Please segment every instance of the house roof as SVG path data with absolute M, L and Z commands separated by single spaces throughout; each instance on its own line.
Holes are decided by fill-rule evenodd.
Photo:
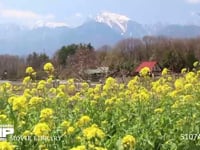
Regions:
M 85 73 L 90 74 L 94 74 L 103 73 L 107 73 L 109 71 L 109 67 L 99 67 L 96 69 L 87 69 L 85 72 Z
M 151 72 L 152 70 L 157 63 L 156 61 L 144 61 L 146 62 L 142 62 L 136 69 L 135 72 L 140 72 L 142 68 L 143 69 L 144 67 L 148 67 L 150 70 Z

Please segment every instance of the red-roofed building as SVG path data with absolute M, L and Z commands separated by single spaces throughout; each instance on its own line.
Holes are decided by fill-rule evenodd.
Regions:
M 153 61 L 146 61 L 142 62 L 135 70 L 135 73 L 139 73 L 144 67 L 148 67 L 150 69 L 150 73 L 153 74 L 157 75 L 157 74 L 161 72 L 162 70 L 158 63 L 159 62 Z

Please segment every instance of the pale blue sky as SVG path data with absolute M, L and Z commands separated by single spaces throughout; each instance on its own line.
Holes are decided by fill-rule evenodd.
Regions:
M 0 0 L 0 23 L 12 22 L 13 23 L 18 23 L 26 25 L 32 25 L 36 23 L 43 22 L 55 23 L 60 24 L 66 24 L 75 26 L 80 24 L 84 21 L 91 17 L 95 17 L 99 12 L 105 11 L 122 14 L 127 16 L 133 20 L 138 22 L 142 24 L 154 24 L 159 22 L 163 23 L 194 24 L 200 24 L 200 16 L 197 15 L 200 10 L 200 0 Z

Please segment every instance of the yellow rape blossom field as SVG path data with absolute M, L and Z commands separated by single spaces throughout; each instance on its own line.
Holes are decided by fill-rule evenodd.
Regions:
M 200 150 L 200 144 L 200 72 L 197 68 L 199 67 L 199 63 L 195 61 L 193 71 L 188 72 L 187 69 L 183 69 L 181 74 L 177 77 L 170 75 L 169 70 L 165 68 L 162 73 L 161 77 L 155 79 L 148 76 L 149 68 L 144 68 L 141 72 L 140 77 L 136 76 L 126 84 L 119 83 L 117 80 L 111 77 L 107 78 L 103 85 L 98 84 L 94 87 L 90 87 L 86 82 L 81 83 L 81 88 L 77 88 L 74 79 L 70 79 L 64 84 L 54 88 L 53 83 L 54 66 L 50 63 L 44 64 L 44 70 L 48 76 L 46 80 L 34 81 L 33 79 L 36 73 L 32 67 L 28 67 L 26 70 L 27 75 L 24 79 L 21 85 L 16 86 L 9 83 L 4 83 L 0 85 L 0 125 L 13 125 L 14 129 L 14 133 L 9 135 L 0 141 L 0 150 Z

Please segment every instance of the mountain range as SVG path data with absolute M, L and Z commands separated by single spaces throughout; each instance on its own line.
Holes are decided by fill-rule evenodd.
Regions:
M 0 54 L 7 54 L 26 55 L 34 51 L 39 52 L 44 52 L 49 55 L 53 55 L 58 49 L 65 45 L 68 45 L 74 43 L 90 43 L 96 48 L 100 47 L 104 45 L 112 45 L 122 39 L 127 38 L 142 38 L 147 35 L 156 36 L 163 36 L 175 38 L 187 38 L 196 37 L 200 36 L 200 26 L 194 25 L 184 25 L 172 24 L 168 25 L 158 24 L 150 26 L 140 24 L 136 22 L 124 15 L 107 12 L 102 12 L 93 19 L 91 19 L 81 25 L 77 27 L 72 28 L 65 25 L 59 25 L 44 23 L 37 24 L 32 27 L 33 28 L 21 26 L 14 24 L 0 24 Z

